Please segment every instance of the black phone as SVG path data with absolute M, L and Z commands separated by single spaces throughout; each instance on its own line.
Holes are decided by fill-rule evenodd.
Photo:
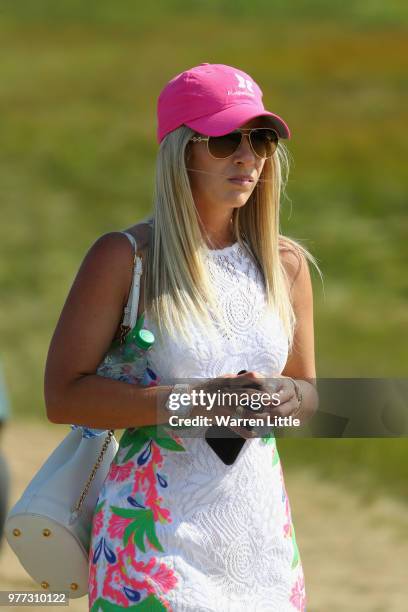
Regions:
M 221 460 L 227 465 L 232 465 L 236 459 L 245 444 L 246 439 L 230 429 L 224 426 L 211 426 L 206 430 L 205 438 L 208 444 Z M 238 374 L 246 373 L 246 370 L 241 370 Z
M 205 438 L 208 444 L 221 460 L 227 465 L 232 465 L 240 452 L 246 441 L 246 439 L 230 429 L 223 426 L 215 426 L 213 425 L 206 430 Z

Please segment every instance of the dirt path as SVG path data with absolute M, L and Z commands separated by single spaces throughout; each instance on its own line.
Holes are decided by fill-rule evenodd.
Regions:
M 305 573 L 308 598 L 308 612 L 406 612 L 408 597 L 408 517 L 407 507 L 383 498 L 374 502 L 368 507 L 360 502 L 357 496 L 333 484 L 317 480 L 312 474 L 287 471 L 285 475 L 297 537 Z M 15 501 L 32 476 L 52 450 L 69 430 L 64 426 L 33 424 L 22 425 L 14 423 L 4 430 L 2 445 L 9 460 L 12 480 L 11 503 Z M 28 577 L 5 541 L 0 552 L 0 590 L 20 589 L 24 590 L 37 589 L 37 585 Z M 87 608 L 87 597 L 71 601 L 69 608 L 73 612 L 85 612 Z M 14 607 L 13 610 L 25 611 L 28 607 Z M 63 610 L 67 608 L 48 607 L 47 610 Z

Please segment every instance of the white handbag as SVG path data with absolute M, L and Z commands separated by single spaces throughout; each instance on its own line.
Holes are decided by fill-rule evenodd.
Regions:
M 113 429 L 88 438 L 83 435 L 83 430 L 93 431 L 80 427 L 71 431 L 56 448 L 31 481 L 20 498 L 7 515 L 4 530 L 7 541 L 28 574 L 43 588 L 53 592 L 67 592 L 71 598 L 83 597 L 88 591 L 88 558 L 93 514 L 99 494 L 118 448 Z M 122 323 L 122 331 L 126 334 L 136 323 L 142 265 L 141 259 L 136 256 L 136 240 L 124 231 L 134 246 L 134 272 L 128 301 Z

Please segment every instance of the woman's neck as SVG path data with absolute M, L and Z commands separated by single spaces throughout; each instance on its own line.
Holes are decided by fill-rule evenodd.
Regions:
M 201 229 L 204 240 L 208 246 L 208 247 L 218 249 L 228 246 L 234 243 L 236 239 L 234 235 L 232 217 L 224 223 L 220 224 L 216 224 L 213 222 L 205 224 L 201 224 Z

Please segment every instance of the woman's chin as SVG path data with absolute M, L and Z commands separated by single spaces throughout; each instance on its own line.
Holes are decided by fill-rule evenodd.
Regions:
M 239 197 L 233 198 L 233 202 L 234 202 L 233 206 L 236 207 L 243 207 L 248 202 L 249 198 L 249 194 L 247 193 L 243 194 L 242 193 Z

